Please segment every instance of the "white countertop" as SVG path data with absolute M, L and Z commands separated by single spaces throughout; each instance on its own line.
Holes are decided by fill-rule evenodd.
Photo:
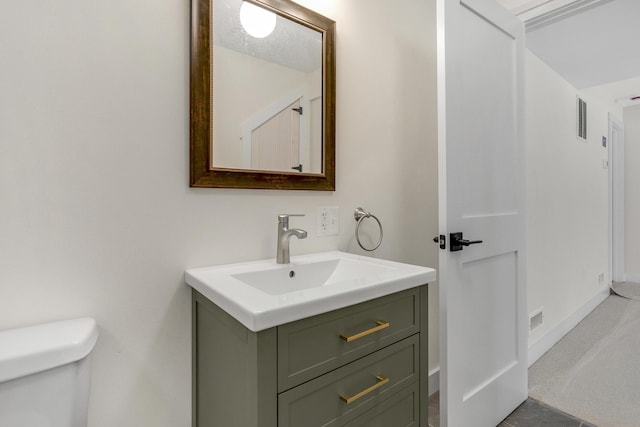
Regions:
M 224 310 L 252 331 L 258 331 L 380 297 L 425 284 L 436 279 L 436 271 L 431 268 L 383 260 L 336 251 L 291 257 L 291 264 L 276 264 L 275 259 L 191 269 L 185 272 L 186 283 Z

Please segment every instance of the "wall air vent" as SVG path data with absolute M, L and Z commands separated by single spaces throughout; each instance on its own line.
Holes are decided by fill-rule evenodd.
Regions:
M 584 141 L 587 141 L 587 105 L 585 101 L 579 97 L 577 97 L 577 138 Z
M 540 308 L 529 316 L 529 331 L 530 333 L 542 325 L 543 321 L 543 308 Z

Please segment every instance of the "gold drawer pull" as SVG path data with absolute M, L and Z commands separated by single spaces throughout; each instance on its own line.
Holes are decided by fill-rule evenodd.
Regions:
M 350 397 L 340 393 L 340 397 L 347 405 L 352 403 L 358 399 L 364 396 L 381 387 L 389 382 L 389 378 L 379 374 L 376 378 L 378 382 L 372 386 L 360 392 L 355 395 Z
M 372 328 L 361 332 L 357 334 L 349 336 L 345 334 L 341 334 L 340 337 L 347 342 L 351 342 L 381 330 L 389 327 L 390 323 L 383 320 L 379 320 L 376 322 L 378 326 Z

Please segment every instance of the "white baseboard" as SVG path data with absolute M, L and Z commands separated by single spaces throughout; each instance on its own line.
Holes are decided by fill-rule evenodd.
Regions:
M 550 331 L 528 347 L 528 365 L 529 367 L 534 363 L 549 350 L 563 337 L 570 331 L 592 311 L 610 295 L 609 287 L 605 287 L 595 295 L 579 309 Z M 429 373 L 429 395 L 431 395 L 439 390 L 439 386 L 440 372 L 438 367 Z M 629 280 L 628 274 L 626 279 Z
M 436 392 L 439 391 L 439 381 L 440 373 L 439 368 L 436 368 L 429 373 L 428 386 L 428 390 L 429 396 L 430 396 Z
M 566 318 L 559 324 L 535 342 L 529 345 L 528 356 L 528 367 L 532 365 L 543 355 L 549 350 L 563 337 L 570 331 L 592 311 L 610 295 L 609 287 L 605 287 L 595 295 L 575 312 Z

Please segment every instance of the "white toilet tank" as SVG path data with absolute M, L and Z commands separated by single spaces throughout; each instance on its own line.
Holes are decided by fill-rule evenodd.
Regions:
M 90 375 L 89 356 L 97 340 L 98 332 L 95 320 L 91 318 L 80 318 L 15 329 L 0 331 L 0 427 L 86 427 L 89 395 Z

